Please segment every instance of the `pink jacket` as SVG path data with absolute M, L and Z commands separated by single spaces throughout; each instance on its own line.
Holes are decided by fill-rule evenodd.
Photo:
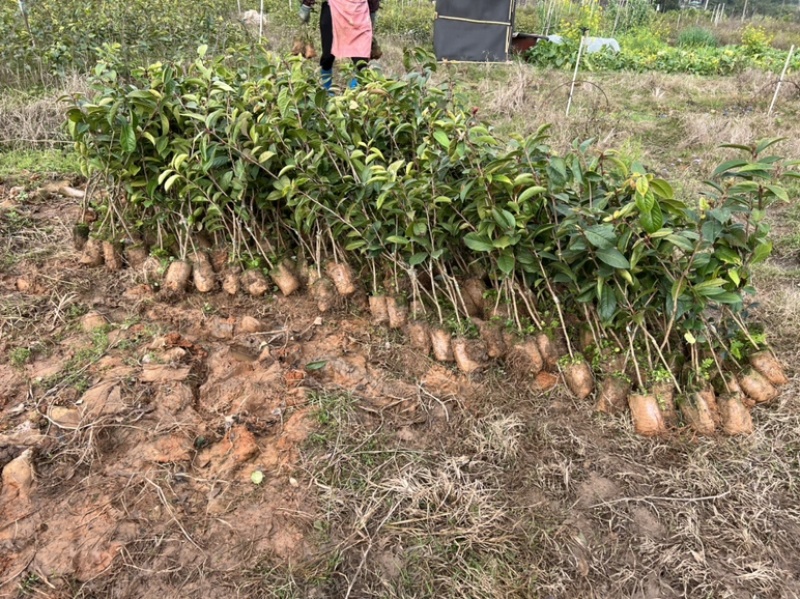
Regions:
M 333 26 L 333 41 L 332 54 L 338 58 L 369 58 L 371 53 L 372 31 L 368 0 L 328 0 L 331 11 Z

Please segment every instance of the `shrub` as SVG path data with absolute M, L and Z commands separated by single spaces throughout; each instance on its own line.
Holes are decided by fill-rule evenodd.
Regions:
M 186 258 L 198 234 L 230 252 L 231 261 L 272 270 L 283 264 L 322 266 L 330 261 L 346 261 L 376 293 L 384 286 L 412 298 L 415 312 L 424 308 L 441 323 L 467 315 L 458 282 L 479 272 L 509 311 L 517 330 L 548 327 L 554 313 L 567 339 L 571 334 L 566 316 L 594 325 L 600 336 L 656 364 L 665 351 L 685 353 L 696 373 L 707 351 L 729 358 L 728 339 L 747 327 L 743 321 L 744 295 L 751 292 L 751 267 L 771 253 L 763 211 L 787 193 L 773 181 L 786 170 L 781 158 L 762 155 L 774 141 L 743 149 L 744 157 L 719 166 L 709 192 L 695 206 L 676 199 L 670 184 L 612 153 L 597 154 L 586 141 L 561 157 L 547 147 L 546 126 L 532 136 L 501 139 L 446 87 L 431 87 L 427 81 L 436 64 L 427 61 L 399 81 L 365 70 L 360 89 L 331 98 L 317 86 L 315 72 L 300 60 L 268 56 L 256 67 L 228 59 L 198 60 L 188 67 L 164 63 L 133 71 L 130 82 L 120 81 L 112 60 L 95 68 L 93 99 L 77 97 L 69 110 L 69 127 L 88 174 L 105 179 L 112 191 L 96 206 L 104 226 L 93 234 L 120 240 L 128 235 L 151 241 L 157 250 Z M 417 50 L 416 57 L 430 61 L 430 56 Z
M 678 37 L 677 46 L 686 48 L 707 47 L 716 47 L 718 44 L 718 40 L 712 32 L 702 27 L 694 26 L 681 31 Z

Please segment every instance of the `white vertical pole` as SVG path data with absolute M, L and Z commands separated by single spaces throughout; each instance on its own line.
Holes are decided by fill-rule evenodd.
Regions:
M 574 90 L 575 85 L 578 73 L 580 62 L 581 57 L 586 35 L 585 31 L 581 38 L 573 77 L 571 85 L 568 99 L 568 103 L 566 109 L 566 116 L 569 116 Z
M 773 109 L 778 97 L 779 91 L 790 63 L 795 47 L 796 46 L 792 45 L 788 55 L 782 72 L 776 87 L 775 93 L 768 111 L 768 116 L 771 116 Z
M 260 0 L 260 10 L 259 33 L 259 43 L 261 43 L 263 32 L 264 9 L 264 0 Z

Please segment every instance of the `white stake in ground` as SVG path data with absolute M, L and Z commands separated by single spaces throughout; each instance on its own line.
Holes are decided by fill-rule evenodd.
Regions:
M 581 40 L 579 46 L 573 78 L 571 84 L 567 107 L 566 108 L 566 116 L 569 116 L 569 114 L 573 97 L 575 84 L 577 79 L 582 52 L 586 38 L 586 34 L 587 30 L 584 28 L 582 31 L 582 35 Z
M 771 116 L 774 107 L 778 97 L 779 92 L 787 70 L 791 61 L 795 47 L 796 46 L 792 45 L 789 52 L 783 69 L 780 77 L 778 81 L 774 95 L 768 111 L 768 117 Z
M 259 32 L 259 43 L 261 43 L 263 32 L 264 10 L 264 0 L 260 0 L 260 9 Z

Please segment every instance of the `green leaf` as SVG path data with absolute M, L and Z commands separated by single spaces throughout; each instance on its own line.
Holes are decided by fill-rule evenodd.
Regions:
M 406 245 L 410 243 L 408 239 L 401 236 L 394 235 L 386 237 L 387 242 L 399 245 Z
M 260 470 L 256 470 L 251 473 L 250 478 L 253 484 L 258 485 L 262 483 L 264 479 L 264 473 Z
M 425 252 L 420 252 L 413 255 L 409 258 L 408 263 L 411 266 L 415 266 L 420 264 L 428 258 L 428 254 Z
M 667 240 L 677 247 L 687 252 L 693 251 L 694 245 L 687 239 L 680 234 L 671 234 L 666 237 Z
M 603 224 L 601 225 L 595 225 L 584 230 L 584 234 L 589 242 L 595 247 L 602 249 L 608 249 L 614 247 L 617 240 L 614 229 L 614 226 L 610 224 Z
M 464 242 L 470 249 L 481 252 L 490 252 L 494 250 L 494 246 L 485 235 L 481 235 L 473 232 L 474 233 L 468 233 L 464 238 Z
M 608 289 L 603 294 L 598 306 L 598 313 L 603 321 L 608 322 L 613 318 L 617 308 L 617 302 L 615 294 L 612 289 Z
M 730 292 L 724 292 L 716 295 L 712 298 L 715 302 L 723 304 L 733 305 L 737 305 L 742 303 L 742 297 L 736 293 Z
M 773 195 L 777 197 L 784 202 L 789 202 L 790 200 L 788 194 L 785 189 L 779 186 L 770 185 L 765 186 L 771 191 Z
M 705 222 L 701 228 L 701 232 L 704 239 L 705 240 L 710 243 L 714 243 L 722 232 L 723 227 L 720 223 L 715 220 L 710 220 Z
M 734 169 L 739 168 L 748 164 L 748 160 L 740 159 L 735 159 L 726 161 L 721 164 L 716 168 L 712 174 L 712 177 L 717 177 Z
M 785 137 L 776 138 L 763 140 L 762 140 L 757 143 L 755 151 L 756 151 L 756 154 L 761 154 L 765 150 L 775 144 L 785 140 Z
M 519 195 L 517 201 L 521 203 L 525 202 L 531 198 L 536 195 L 541 195 L 547 191 L 545 187 L 537 186 L 528 188 Z
M 328 363 L 327 360 L 322 360 L 320 361 L 315 361 L 307 364 L 304 368 L 308 371 L 314 371 L 321 370 Z
M 136 148 L 136 140 L 135 133 L 131 124 L 126 122 L 122 129 L 120 140 L 121 147 L 125 153 L 132 154 Z
M 622 269 L 630 269 L 630 264 L 626 257 L 618 250 L 612 247 L 613 248 L 600 249 L 596 252 L 599 259 L 613 268 Z
M 670 184 L 666 181 L 661 179 L 655 179 L 649 182 L 654 194 L 664 199 L 670 200 L 674 199 L 674 191 Z
M 753 252 L 753 255 L 751 260 L 751 264 L 759 263 L 767 259 L 770 255 L 772 251 L 773 247 L 772 242 L 766 241 L 758 245 Z
M 664 222 L 663 215 L 659 203 L 654 203 L 651 210 L 648 212 L 642 212 L 640 215 L 640 223 L 647 233 L 654 233 L 660 230 Z
M 513 255 L 509 253 L 505 253 L 498 257 L 497 262 L 498 267 L 505 275 L 509 275 L 513 272 L 515 265 L 515 259 Z
M 433 135 L 437 142 L 444 148 L 449 150 L 450 146 L 450 140 L 446 132 L 442 130 L 438 129 L 439 130 L 434 131 Z

